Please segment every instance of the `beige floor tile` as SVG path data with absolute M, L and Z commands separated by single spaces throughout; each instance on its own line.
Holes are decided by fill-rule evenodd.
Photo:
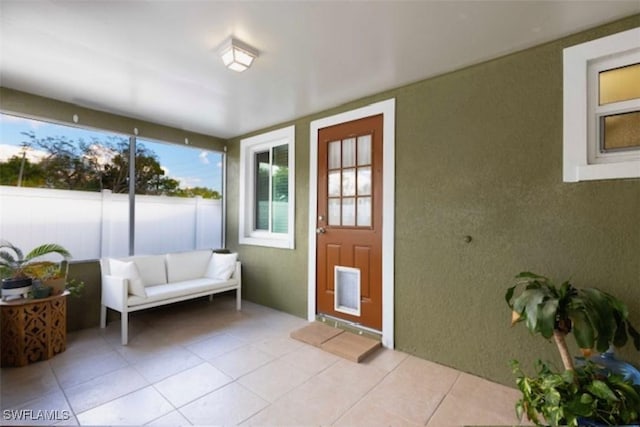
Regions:
M 407 378 L 412 378 L 417 381 L 421 381 L 429 385 L 430 389 L 440 391 L 444 393 L 448 392 L 454 384 L 460 373 L 454 369 L 432 362 L 412 356 L 408 356 L 405 360 L 404 359 L 390 375 Z
M 141 425 L 165 415 L 174 410 L 171 404 L 164 399 L 153 387 L 149 386 L 121 397 L 77 415 L 78 420 L 81 425 Z
M 385 348 L 381 348 L 361 363 L 365 365 L 375 366 L 388 372 L 393 370 L 409 356 L 408 354 L 403 352 Z
M 143 362 L 155 357 L 160 353 L 173 350 L 174 346 L 171 342 L 167 340 L 165 336 L 162 332 L 149 329 L 139 335 L 134 339 L 129 341 L 126 346 L 118 345 L 116 349 L 129 363 L 133 364 Z
M 104 337 L 99 328 L 92 328 L 83 330 L 70 332 L 67 335 L 66 351 L 56 356 L 56 358 L 64 358 L 71 359 L 102 354 L 106 353 L 113 350 L 112 346 L 108 342 Z
M 272 404 L 240 424 L 241 426 L 264 427 L 301 427 L 307 425 L 303 420 L 296 419 L 292 413 L 292 408 L 284 405 Z
M 65 390 L 67 398 L 73 410 L 77 414 L 103 404 L 109 401 L 147 386 L 148 382 L 136 371 L 131 367 L 126 367 L 110 373 L 106 374 Z
M 156 356 L 147 358 L 139 363 L 132 365 L 148 382 L 154 383 L 180 372 L 203 363 L 202 359 L 191 352 L 181 347 L 177 346 L 169 351 L 164 351 Z
M 127 361 L 117 352 L 109 348 L 105 353 L 73 358 L 60 356 L 66 356 L 66 353 L 64 353 L 50 360 L 50 364 L 53 369 L 61 387 L 65 389 L 82 383 L 105 374 L 112 372 L 127 366 Z
M 238 325 L 229 324 L 225 329 L 225 333 L 248 342 L 257 342 L 275 338 L 279 336 L 278 332 L 267 326 L 263 323 L 252 322 Z
M 232 378 L 226 375 L 206 362 L 174 375 L 154 384 L 154 387 L 170 402 L 177 408 L 186 404 L 231 382 Z
M 450 395 L 462 398 L 465 402 L 500 414 L 509 415 L 513 414 L 516 401 L 520 398 L 521 394 L 517 389 L 508 387 L 462 372 L 451 390 Z
M 360 426 L 377 427 L 375 426 L 386 427 L 390 426 L 399 427 L 414 427 L 421 426 L 424 424 L 413 423 L 395 412 L 390 411 L 388 408 L 378 405 L 375 401 L 364 399 L 349 410 L 333 424 L 337 427 L 349 427 Z
M 58 384 L 48 361 L 44 361 L 18 368 L 1 368 L 0 375 L 1 392 L 0 397 L 2 409 L 14 407 L 17 405 L 30 401 L 46 394 L 52 393 L 59 390 Z
M 217 328 L 205 323 L 202 323 L 202 319 L 199 319 L 198 323 L 177 324 L 173 324 L 167 327 L 162 326 L 158 328 L 154 327 L 154 330 L 160 329 L 164 335 L 166 340 L 175 345 L 185 346 L 202 341 L 203 341 L 223 332 L 225 328 L 222 324 Z
M 414 423 L 423 425 L 431 417 L 446 394 L 447 390 L 450 386 L 445 387 L 427 382 L 420 378 L 395 375 L 393 371 L 385 377 L 364 399 L 374 405 Z
M 289 409 L 289 413 L 293 419 L 300 420 L 306 425 L 330 425 L 338 419 L 351 407 L 362 398 L 363 393 L 354 388 L 349 387 L 315 376 L 310 379 L 300 386 L 289 392 L 273 405 Z
M 61 389 L 41 396 L 14 408 L 2 411 L 2 425 L 50 425 L 73 418 L 73 414 Z
M 262 351 L 275 357 L 279 357 L 300 348 L 305 344 L 299 341 L 290 338 L 288 331 L 286 335 L 272 339 L 263 340 L 252 344 L 253 346 Z
M 236 425 L 254 415 L 264 408 L 268 406 L 268 402 L 258 396 L 240 385 L 233 383 L 211 393 L 191 403 L 180 409 L 181 413 L 192 423 L 196 425 Z
M 304 371 L 280 360 L 275 360 L 240 378 L 238 382 L 263 398 L 271 402 L 273 402 L 283 395 L 309 379 L 311 375 Z
M 211 360 L 211 364 L 233 378 L 236 379 L 260 367 L 273 360 L 274 357 L 250 345 L 237 349 Z
M 265 426 L 317 426 L 334 424 L 340 426 L 388 425 L 397 426 L 480 424 L 517 424 L 512 406 L 520 395 L 516 390 L 396 351 L 381 349 L 360 364 L 347 361 L 289 338 L 290 332 L 308 324 L 306 320 L 246 301 L 242 312 L 235 311 L 235 295 L 219 295 L 212 302 L 202 299 L 136 313 L 131 316 L 130 345 L 120 346 L 120 322 L 111 323 L 106 329 L 95 328 L 68 334 L 67 351 L 47 361 L 20 368 L 1 369 L 2 409 L 69 408 L 72 416 L 56 424 L 142 425 L 234 424 Z
M 176 410 L 169 413 L 146 424 L 146 425 L 150 426 L 167 427 L 175 427 L 190 426 L 191 424 L 180 412 Z
M 246 341 L 240 339 L 224 333 L 215 335 L 210 338 L 187 346 L 187 349 L 191 351 L 203 359 L 210 360 L 248 344 Z
M 294 366 L 306 372 L 311 375 L 314 375 L 326 369 L 341 360 L 339 357 L 320 349 L 307 344 L 304 344 L 303 346 L 281 357 L 281 360 Z
M 464 425 L 518 425 L 519 422 L 515 416 L 515 412 L 513 409 L 510 414 L 497 412 L 489 408 L 483 406 L 472 400 L 467 400 L 462 397 L 451 395 L 447 395 L 433 415 L 429 420 L 427 426 Z

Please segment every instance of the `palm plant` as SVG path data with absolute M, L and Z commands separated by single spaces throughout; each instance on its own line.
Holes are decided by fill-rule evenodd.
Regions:
M 566 338 L 571 331 L 584 357 L 589 357 L 594 349 L 601 353 L 607 351 L 611 345 L 622 348 L 631 338 L 636 349 L 640 351 L 640 333 L 629 323 L 627 306 L 612 295 L 595 288 L 577 289 L 568 280 L 556 287 L 548 278 L 529 272 L 523 272 L 516 276 L 516 285 L 507 289 L 505 298 L 512 311 L 512 325 L 523 322 L 532 334 L 539 334 L 548 339 L 553 338 L 560 354 L 565 369 L 564 373 L 554 373 L 546 363 L 538 361 L 537 376 L 529 377 L 522 372 L 517 361 L 512 361 L 513 372 L 518 376 L 516 383 L 524 396 L 516 403 L 516 412 L 520 418 L 525 412 L 529 419 L 539 425 L 538 416 L 542 416 L 553 425 L 564 424 L 576 426 L 586 418 L 609 424 L 619 424 L 637 422 L 640 417 L 640 387 L 614 373 L 604 371 L 590 362 L 577 369 L 567 347 Z M 524 287 L 523 291 L 514 299 L 516 287 Z
M 568 280 L 557 287 L 548 278 L 528 272 L 523 272 L 516 276 L 517 284 L 508 289 L 505 298 L 512 311 L 512 325 L 524 321 L 526 326 L 534 334 L 540 334 L 547 339 L 554 338 L 566 370 L 574 370 L 575 366 L 566 344 L 566 336 L 572 331 L 576 341 L 584 356 L 589 356 L 594 349 L 604 353 L 612 344 L 616 347 L 623 347 L 631 336 L 635 346 L 640 352 L 640 334 L 631 324 L 628 319 L 628 310 L 625 304 L 611 295 L 596 288 L 576 289 Z M 524 291 L 511 303 L 515 290 L 519 286 L 524 286 Z
M 41 245 L 34 248 L 25 255 L 22 250 L 6 240 L 0 240 L 0 277 L 5 278 L 12 278 L 16 279 L 28 277 L 28 268 L 34 259 L 51 254 L 59 254 L 65 259 L 71 258 L 71 254 L 63 247 L 57 244 L 50 243 Z

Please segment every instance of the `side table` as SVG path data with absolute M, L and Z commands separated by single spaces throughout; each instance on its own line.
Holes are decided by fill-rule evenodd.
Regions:
M 66 299 L 69 292 L 65 290 L 62 294 L 40 299 L 19 299 L 0 302 L 0 315 L 1 367 L 24 366 L 30 363 L 49 359 L 55 355 L 66 350 Z

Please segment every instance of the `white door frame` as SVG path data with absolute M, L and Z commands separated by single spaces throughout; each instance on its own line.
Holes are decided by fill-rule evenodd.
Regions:
M 316 248 L 317 188 L 318 172 L 317 168 L 318 146 L 318 131 L 323 128 L 383 113 L 383 180 L 382 249 L 382 346 L 394 349 L 394 238 L 395 222 L 394 218 L 395 196 L 395 97 L 360 108 L 328 117 L 312 121 L 310 125 L 309 194 L 308 290 L 308 321 L 314 321 L 316 317 Z

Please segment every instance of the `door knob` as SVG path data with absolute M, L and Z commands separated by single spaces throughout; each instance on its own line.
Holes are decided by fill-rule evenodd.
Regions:
M 321 227 L 317 227 L 319 228 L 316 228 L 316 233 L 319 234 L 324 234 L 326 232 L 325 228 Z

